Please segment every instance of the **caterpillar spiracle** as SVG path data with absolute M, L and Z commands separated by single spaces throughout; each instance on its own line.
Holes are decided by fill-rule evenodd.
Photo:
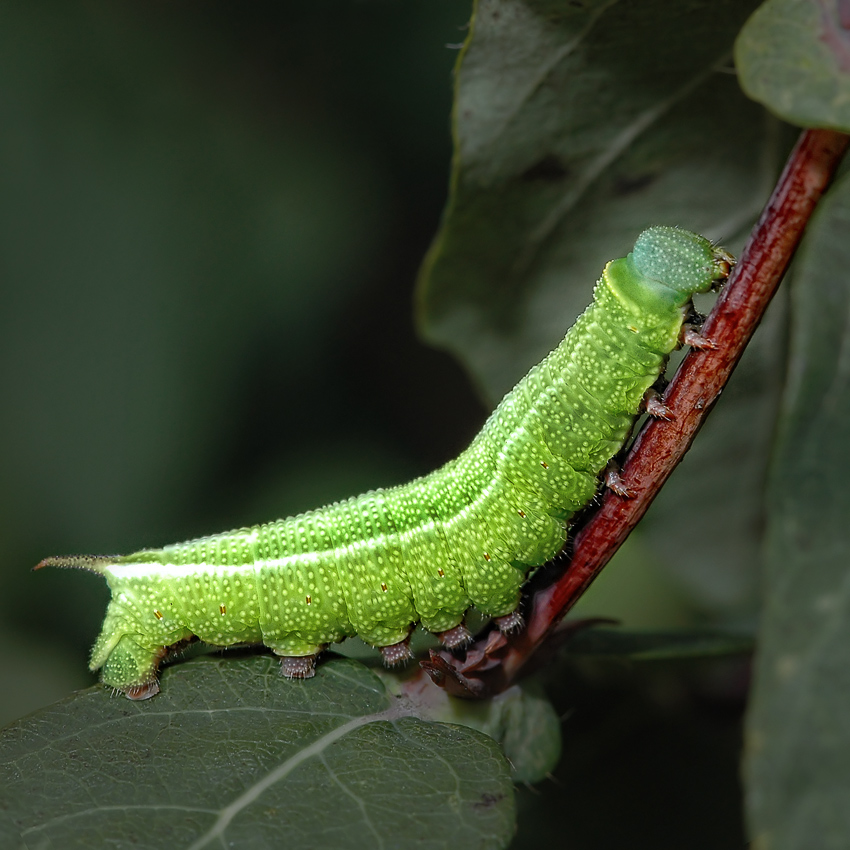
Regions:
M 609 262 L 595 288 L 594 299 L 559 345 L 507 394 L 462 455 L 432 473 L 399 487 L 381 489 L 286 519 L 122 556 L 49 557 L 37 565 L 87 569 L 105 576 L 112 595 L 89 663 L 92 670 L 102 669 L 102 681 L 133 699 L 147 699 L 158 692 L 157 670 L 170 648 L 194 637 L 218 646 L 262 642 L 280 657 L 284 677 L 311 678 L 317 656 L 327 645 L 355 634 L 379 649 L 390 666 L 409 658 L 408 639 L 417 621 L 451 648 L 468 640 L 464 613 L 474 605 L 506 631 L 520 626 L 519 591 L 529 571 L 553 557 L 563 547 L 568 519 L 594 497 L 602 470 L 625 442 L 647 392 L 658 379 L 678 342 L 694 294 L 716 288 L 729 274 L 732 256 L 697 234 L 670 227 L 654 227 L 642 232 L 629 256 Z

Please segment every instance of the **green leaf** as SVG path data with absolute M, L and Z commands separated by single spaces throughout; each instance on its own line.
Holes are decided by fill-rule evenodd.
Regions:
M 226 659 L 202 658 L 165 669 L 161 695 L 140 704 L 110 697 L 106 688 L 91 688 L 8 727 L 0 738 L 0 819 L 20 833 L 26 847 L 87 848 L 106 845 L 140 848 L 187 847 L 303 848 L 452 847 L 505 848 L 514 830 L 514 798 L 507 764 L 494 740 L 466 727 L 424 722 L 408 701 L 392 697 L 376 676 L 352 660 L 334 660 L 321 666 L 315 679 L 308 682 L 281 681 L 275 660 L 266 656 L 230 657 Z
M 709 657 L 749 653 L 753 647 L 753 636 L 744 633 L 707 629 L 674 629 L 662 631 L 593 628 L 577 632 L 566 645 L 566 649 L 570 654 L 581 655 L 620 657 L 638 661 L 646 661 Z
M 845 3 L 820 0 L 768 0 L 748 20 L 735 43 L 735 60 L 741 86 L 747 94 L 787 121 L 807 127 L 827 127 L 847 131 L 850 127 L 850 11 Z
M 432 687 L 425 679 L 427 687 L 423 688 L 421 677 L 415 677 L 401 682 L 396 675 L 381 671 L 380 675 L 391 691 L 413 701 L 420 716 L 436 721 L 459 724 L 476 729 L 499 742 L 511 766 L 511 776 L 516 783 L 533 783 L 541 781 L 555 768 L 561 756 L 561 722 L 559 716 L 535 679 L 528 679 L 487 700 L 465 700 L 452 697 L 442 688 Z
M 769 520 L 764 581 L 766 600 L 759 638 L 755 680 L 747 724 L 746 780 L 750 830 L 758 849 L 846 847 L 850 830 L 850 667 L 850 524 L 850 445 L 846 436 L 850 409 L 850 290 L 848 232 L 850 225 L 850 180 L 846 176 L 831 192 L 812 220 L 793 280 L 791 345 L 788 382 L 769 484 Z
M 454 114 L 455 150 L 450 197 L 443 224 L 423 267 L 419 281 L 420 323 L 426 339 L 457 354 L 493 402 L 560 340 L 573 318 L 585 307 L 606 260 L 625 255 L 642 229 L 652 224 L 676 224 L 727 241 L 746 230 L 771 188 L 784 144 L 759 108 L 744 98 L 728 68 L 734 36 L 755 3 L 728 0 L 685 3 L 546 0 L 479 0 L 457 69 Z

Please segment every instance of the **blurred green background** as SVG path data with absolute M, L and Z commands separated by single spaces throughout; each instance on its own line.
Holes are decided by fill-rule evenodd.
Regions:
M 102 617 L 108 591 L 97 577 L 77 572 L 29 572 L 40 558 L 55 553 L 124 552 L 272 519 L 425 472 L 461 449 L 485 414 L 455 361 L 417 342 L 411 296 L 417 268 L 438 224 L 449 176 L 452 68 L 471 8 L 459 0 L 285 4 L 277 2 L 35 2 L 0 6 L 0 274 L 3 296 L 0 372 L 2 395 L 0 614 L 1 724 L 95 680 L 86 673 L 86 657 Z

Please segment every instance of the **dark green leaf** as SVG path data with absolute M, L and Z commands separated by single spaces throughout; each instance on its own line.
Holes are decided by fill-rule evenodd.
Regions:
M 850 130 L 850 12 L 846 3 L 820 0 L 767 0 L 748 20 L 735 44 L 735 62 L 742 88 L 751 98 L 762 103 L 777 115 L 791 122 L 808 127 L 829 127 L 846 131 Z
M 468 728 L 425 722 L 415 717 L 410 702 L 392 697 L 375 675 L 353 661 L 337 660 L 322 665 L 314 681 L 283 682 L 273 658 L 253 656 L 223 659 L 203 658 L 166 668 L 161 695 L 141 704 L 111 697 L 104 688 L 92 688 L 6 728 L 0 740 L 0 814 L 22 835 L 27 847 L 86 848 L 105 846 L 143 848 L 186 847 L 296 848 L 453 847 L 497 848 L 506 846 L 514 828 L 514 801 L 507 763 L 493 740 Z
M 569 654 L 622 657 L 640 661 L 694 658 L 740 654 L 752 651 L 754 638 L 748 634 L 706 629 L 701 630 L 691 629 L 660 631 L 647 631 L 594 628 L 580 631 L 565 644 Z
M 530 783 L 539 782 L 554 769 L 561 755 L 561 738 L 560 719 L 549 700 L 534 679 L 528 679 L 487 700 L 464 700 L 451 697 L 442 688 L 422 687 L 422 680 L 416 677 L 407 681 L 401 681 L 393 674 L 383 673 L 382 677 L 391 691 L 402 694 L 414 703 L 419 716 L 431 720 L 465 725 L 478 730 L 499 742 L 511 766 L 511 776 L 515 782 Z
M 729 241 L 749 225 L 771 188 L 783 144 L 760 110 L 743 97 L 728 70 L 734 36 L 755 3 L 730 0 L 681 4 L 601 0 L 479 0 L 457 72 L 454 114 L 455 152 L 449 206 L 418 283 L 422 326 L 427 339 L 458 354 L 492 401 L 497 399 L 554 345 L 586 303 L 606 261 L 626 254 L 639 231 L 652 224 L 675 224 Z
M 850 444 L 846 436 L 850 415 L 850 277 L 846 271 L 850 265 L 850 179 L 845 177 L 832 191 L 813 219 L 793 282 L 791 346 L 788 383 L 769 485 L 769 518 L 765 581 L 766 603 L 760 631 L 755 682 L 748 721 L 746 774 L 751 832 L 759 848 L 846 848 L 850 831 L 850 574 Z

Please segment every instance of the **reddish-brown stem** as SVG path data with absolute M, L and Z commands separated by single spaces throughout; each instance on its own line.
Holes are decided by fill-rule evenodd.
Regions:
M 576 535 L 569 567 L 559 580 L 535 593 L 526 630 L 498 639 L 489 634 L 470 648 L 464 661 L 443 655 L 437 666 L 441 683 L 457 694 L 486 697 L 507 687 L 612 557 L 631 530 L 644 515 L 655 495 L 681 460 L 728 379 L 759 322 L 795 252 L 811 214 L 830 181 L 850 141 L 849 136 L 828 130 L 809 130 L 802 133 L 772 195 L 701 333 L 719 344 L 715 350 L 691 350 L 668 387 L 663 401 L 676 417 L 672 421 L 650 420 L 639 433 L 623 466 L 622 477 L 633 498 L 625 499 L 607 491 L 599 508 Z

